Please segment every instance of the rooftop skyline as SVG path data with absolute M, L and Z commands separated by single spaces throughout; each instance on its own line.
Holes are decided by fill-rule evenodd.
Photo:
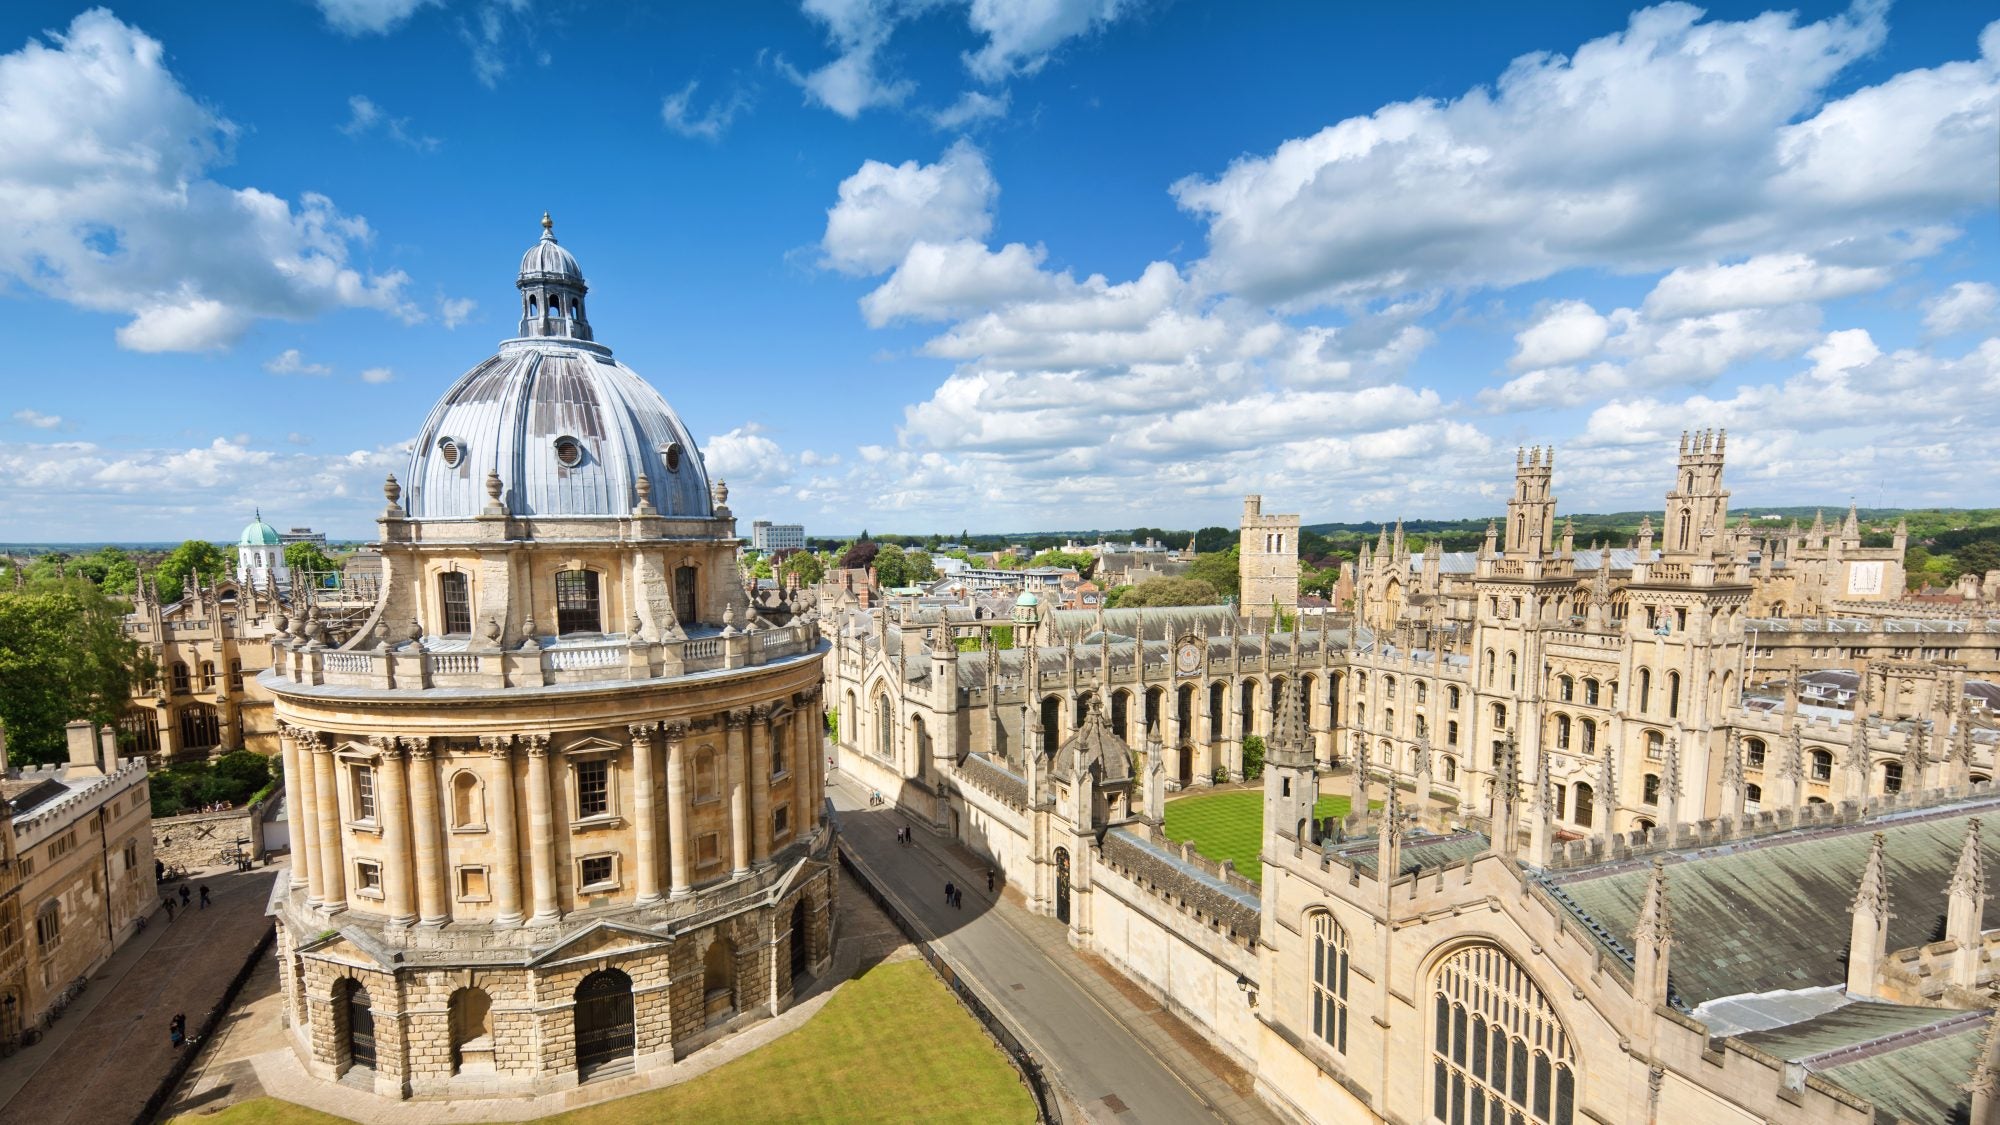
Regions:
M 674 405 L 739 514 L 840 532 L 1232 525 L 1247 491 L 1310 522 L 1484 516 L 1503 506 L 1517 444 L 1556 445 L 1555 489 L 1566 512 L 1649 509 L 1668 488 L 1680 430 L 1726 425 L 1737 510 L 1777 505 L 1991 506 L 1999 361 L 2000 28 L 1966 5 L 1552 7 L 1434 11 L 1084 1 L 1002 20 L 986 5 L 806 2 L 683 12 L 488 0 L 321 0 L 214 13 L 180 5 L 15 4 L 0 20 L 0 194 L 10 201 L 0 320 L 14 346 L 0 418 L 0 541 L 230 539 L 259 506 L 272 523 L 362 539 L 432 402 L 515 329 L 514 272 L 546 209 L 589 281 L 595 334 Z

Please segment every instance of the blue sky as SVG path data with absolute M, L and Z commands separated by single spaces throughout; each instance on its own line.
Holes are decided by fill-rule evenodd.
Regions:
M 1563 507 L 1594 511 L 1657 504 L 1681 428 L 1727 425 L 1737 503 L 1994 504 L 2000 395 L 2000 30 L 1970 4 L 1527 6 L 841 0 L 708 6 L 475 0 L 277 0 L 255 4 L 7 5 L 0 29 L 0 323 L 13 352 L 0 375 L 0 541 L 230 537 L 250 512 L 361 538 L 429 403 L 512 330 L 513 273 L 546 208 L 590 279 L 597 335 L 668 395 L 696 434 L 740 517 L 799 520 L 818 532 L 1229 523 L 1247 490 L 1314 520 L 1477 515 L 1499 507 L 1517 444 L 1554 443 Z

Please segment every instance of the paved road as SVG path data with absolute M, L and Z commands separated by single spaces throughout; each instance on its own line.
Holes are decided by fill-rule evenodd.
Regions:
M 1035 929 L 1058 931 L 1056 925 L 985 893 L 983 878 L 973 878 L 962 862 L 927 842 L 907 848 L 897 845 L 894 830 L 908 822 L 892 809 L 867 807 L 864 792 L 837 779 L 828 789 L 838 810 L 843 847 L 860 858 L 888 884 L 891 894 L 928 927 L 945 953 L 1021 1031 L 1091 1121 L 1163 1123 L 1271 1120 L 1261 1108 L 1235 1094 L 1218 1075 L 1192 1061 L 1161 1028 L 1143 1026 L 1140 1034 L 1109 1009 L 1112 1005 L 1134 1011 L 1083 964 L 1049 949 L 1048 935 Z M 968 887 L 962 911 L 945 906 L 942 889 L 947 879 Z

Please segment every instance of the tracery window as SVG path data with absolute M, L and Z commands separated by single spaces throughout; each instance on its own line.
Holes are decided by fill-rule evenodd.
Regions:
M 1900 792 L 1903 783 L 1904 775 L 1902 764 L 1894 761 L 1883 763 L 1883 790 L 1885 794 L 1894 794 Z M 1818 775 L 1818 762 L 1817 755 L 1822 752 L 1815 752 L 1815 775 Z
M 1312 972 L 1312 1021 L 1314 1034 L 1337 1052 L 1345 1054 L 1347 1042 L 1348 1010 L 1347 998 L 1349 955 L 1347 934 L 1330 913 L 1318 912 L 1313 917 Z
M 1832 755 L 1824 750 L 1815 749 L 1811 753 L 1811 780 L 1823 782 L 1831 780 L 1832 770 Z M 1900 764 L 1890 763 L 1896 766 L 1896 774 L 1899 785 L 1901 772 Z M 1895 792 L 1893 788 L 1888 792 Z
M 1584 695 L 1584 703 L 1594 706 L 1599 704 L 1599 698 L 1600 686 L 1597 680 L 1586 677 L 1583 681 Z
M 1573 1125 L 1576 1065 L 1572 1044 L 1554 1008 L 1522 967 L 1495 945 L 1474 945 L 1450 955 L 1438 968 L 1434 984 L 1434 1011 L 1432 1120 L 1453 1125 Z
M 1573 701 L 1575 682 L 1573 678 L 1567 675 L 1560 675 L 1558 679 L 1558 694 L 1560 701 L 1569 702 Z
M 1765 769 L 1766 757 L 1766 744 L 1760 739 L 1753 738 L 1745 740 L 1745 767 L 1751 769 Z

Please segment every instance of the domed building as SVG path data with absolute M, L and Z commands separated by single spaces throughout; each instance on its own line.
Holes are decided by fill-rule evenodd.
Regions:
M 281 622 L 264 685 L 275 698 L 295 840 L 290 880 L 277 901 L 279 953 L 291 1043 L 310 1073 L 393 1097 L 481 1097 L 544 1093 L 596 1077 L 667 1065 L 747 1022 L 780 1012 L 831 959 L 833 832 L 823 812 L 821 640 L 816 619 L 750 600 L 738 577 L 736 529 L 722 482 L 711 482 L 691 434 L 661 395 L 594 338 L 585 310 L 585 278 L 544 217 L 542 237 L 521 260 L 519 334 L 452 384 L 425 419 L 404 474 L 388 478 L 379 526 L 382 583 L 371 617 L 344 641 L 314 616 Z
M 245 527 L 237 543 L 237 580 L 240 585 L 265 589 L 288 584 L 289 578 L 281 538 L 276 529 L 262 520 L 259 510 L 250 524 Z

